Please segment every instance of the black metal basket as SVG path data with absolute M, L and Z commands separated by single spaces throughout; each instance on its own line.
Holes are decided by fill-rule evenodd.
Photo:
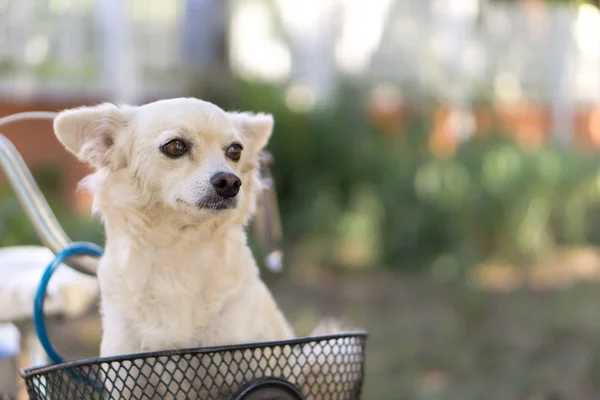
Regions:
M 366 333 L 350 333 L 348 334 L 311 337 L 282 341 L 217 347 L 144 353 L 114 357 L 87 359 L 44 367 L 22 370 L 21 375 L 24 379 L 31 399 L 216 399 L 295 399 L 359 399 L 362 387 L 365 359 L 364 354 Z

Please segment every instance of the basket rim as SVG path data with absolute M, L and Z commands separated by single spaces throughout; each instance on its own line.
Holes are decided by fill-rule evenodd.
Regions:
M 80 359 L 61 363 L 37 367 L 21 368 L 19 374 L 23 379 L 27 379 L 37 375 L 50 373 L 62 370 L 69 367 L 77 367 L 107 363 L 137 360 L 141 359 L 192 354 L 206 354 L 226 351 L 247 350 L 252 350 L 277 346 L 305 344 L 327 340 L 331 340 L 358 337 L 365 339 L 369 336 L 366 331 L 352 331 L 335 334 L 314 336 L 307 336 L 290 339 L 228 345 L 167 350 L 134 353 L 105 357 L 97 357 Z

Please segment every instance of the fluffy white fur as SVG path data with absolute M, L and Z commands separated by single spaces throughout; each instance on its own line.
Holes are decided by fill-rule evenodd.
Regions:
M 81 160 L 90 164 L 96 171 L 83 182 L 94 195 L 94 210 L 102 215 L 107 237 L 105 253 L 100 262 L 98 274 L 101 292 L 101 308 L 104 332 L 101 347 L 101 357 L 138 352 L 291 338 L 294 334 L 263 283 L 246 240 L 245 226 L 252 215 L 261 184 L 258 172 L 258 157 L 272 133 L 273 119 L 270 115 L 226 112 L 211 103 L 192 98 L 179 98 L 159 101 L 140 106 L 120 106 L 106 104 L 63 111 L 55 120 L 54 129 L 60 141 Z M 209 179 L 217 172 L 234 173 L 242 182 L 235 209 L 215 210 L 197 206 L 206 196 L 215 195 Z M 172 139 L 183 139 L 188 143 L 189 153 L 173 160 L 162 153 L 159 148 Z M 241 159 L 236 163 L 226 157 L 225 150 L 235 141 L 243 146 Z

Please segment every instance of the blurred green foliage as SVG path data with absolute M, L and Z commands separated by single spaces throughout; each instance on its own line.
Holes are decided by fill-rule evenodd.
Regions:
M 367 118 L 364 91 L 352 84 L 341 84 L 334 98 L 311 113 L 295 113 L 286 108 L 284 88 L 238 82 L 232 90 L 199 95 L 227 108 L 271 112 L 275 118 L 275 132 L 268 147 L 275 157 L 274 173 L 284 229 L 286 262 L 326 266 L 336 269 L 362 271 L 376 266 L 405 270 L 434 270 L 446 273 L 461 273 L 465 267 L 489 258 L 518 265 L 527 265 L 545 255 L 557 245 L 600 244 L 600 169 L 600 161 L 595 154 L 584 154 L 573 149 L 549 146 L 533 151 L 523 149 L 502 134 L 474 138 L 462 146 L 453 158 L 441 160 L 429 152 L 427 143 L 432 113 L 426 106 L 416 106 L 399 131 L 383 134 Z M 69 212 L 60 197 L 60 170 L 50 166 L 35 172 L 36 178 L 72 240 L 88 240 L 103 245 L 103 232 L 99 220 Z M 5 246 L 39 242 L 9 187 L 0 194 L 0 245 Z
M 600 244 L 600 231 L 598 222 L 600 191 L 600 162 L 595 154 L 584 154 L 573 149 L 549 146 L 533 151 L 523 149 L 500 132 L 473 139 L 462 146 L 452 159 L 440 160 L 430 153 L 427 145 L 432 113 L 425 107 L 417 107 L 400 131 L 384 135 L 366 118 L 364 92 L 350 84 L 342 84 L 334 99 L 326 106 L 311 113 L 293 113 L 285 107 L 283 88 L 241 83 L 230 99 L 217 98 L 228 108 L 272 112 L 275 118 L 275 132 L 268 147 L 277 161 L 274 171 L 284 227 L 288 259 L 348 269 L 366 269 L 376 265 L 405 270 L 438 268 L 460 272 L 463 267 L 490 258 L 524 266 L 545 255 L 558 244 Z

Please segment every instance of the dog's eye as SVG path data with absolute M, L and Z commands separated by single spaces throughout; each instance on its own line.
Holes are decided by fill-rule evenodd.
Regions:
M 243 148 L 240 144 L 236 143 L 232 143 L 228 148 L 226 152 L 227 157 L 234 161 L 238 161 L 240 159 Z
M 187 147 L 185 143 L 181 140 L 175 139 L 162 146 L 163 153 L 170 157 L 179 157 L 183 155 L 187 151 Z

